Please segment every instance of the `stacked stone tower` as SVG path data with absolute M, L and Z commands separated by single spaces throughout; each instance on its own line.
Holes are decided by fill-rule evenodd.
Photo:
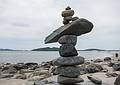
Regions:
M 62 26 L 56 30 L 50 35 L 45 39 L 45 43 L 49 43 L 58 42 L 60 44 L 61 44 L 59 51 L 59 53 L 61 57 L 58 57 L 60 58 L 54 60 L 53 63 L 54 65 L 58 66 L 56 71 L 57 71 L 59 75 L 58 76 L 58 80 L 57 78 L 58 83 L 63 84 L 70 84 L 79 83 L 84 81 L 80 76 L 80 70 L 78 65 L 83 64 L 84 62 L 84 58 L 80 56 L 78 56 L 78 53 L 75 47 L 75 46 L 77 42 L 77 36 L 81 36 L 79 35 L 87 33 L 91 31 L 93 27 L 93 24 L 87 20 L 85 19 L 80 19 L 77 17 L 72 17 L 74 14 L 74 10 L 70 10 L 72 9 L 69 7 L 68 7 L 62 12 L 63 22 L 64 26 Z

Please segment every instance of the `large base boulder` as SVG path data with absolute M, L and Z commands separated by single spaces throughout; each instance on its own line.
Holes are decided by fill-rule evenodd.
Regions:
M 60 57 L 57 59 L 53 60 L 53 65 L 60 66 L 74 65 L 77 65 L 85 63 L 84 62 L 84 58 L 79 56 L 74 56 L 76 57 Z
M 63 84 L 68 84 L 66 85 L 71 84 L 73 84 L 83 82 L 85 81 L 80 77 L 75 78 L 71 78 L 62 76 L 58 76 L 57 81 L 58 83 Z
M 63 66 L 59 67 L 56 69 L 60 76 L 61 75 L 67 77 L 74 78 L 79 76 L 80 75 L 80 71 L 79 67 L 75 66 Z

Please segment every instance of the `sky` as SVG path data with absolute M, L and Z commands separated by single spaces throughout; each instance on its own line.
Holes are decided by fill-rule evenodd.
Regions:
M 23 50 L 23 49 L 28 50 L 36 48 L 49 47 L 58 47 L 61 45 L 57 43 L 45 44 L 44 43 L 44 39 L 56 29 L 63 25 L 62 22 L 61 11 L 62 11 L 68 6 L 70 6 L 75 11 L 75 15 L 73 16 L 76 16 L 80 18 L 84 18 L 92 22 L 94 25 L 92 32 L 85 34 L 81 36 L 78 36 L 78 39 L 76 47 L 78 49 L 98 48 L 101 49 L 120 49 L 120 9 L 119 11 L 120 5 L 120 0 L 0 0 L 0 48 L 7 48 Z

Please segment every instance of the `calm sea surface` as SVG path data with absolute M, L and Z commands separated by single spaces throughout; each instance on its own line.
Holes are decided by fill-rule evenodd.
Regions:
M 20 62 L 18 63 L 25 62 L 35 62 L 40 63 L 45 61 L 49 61 L 54 59 L 60 57 L 59 54 L 59 52 L 57 51 L 0 51 L 0 63 L 16 63 Z M 78 51 L 79 55 L 84 57 L 86 59 L 94 59 L 99 58 L 110 57 L 114 55 L 114 53 L 117 53 L 115 52 L 101 51 Z

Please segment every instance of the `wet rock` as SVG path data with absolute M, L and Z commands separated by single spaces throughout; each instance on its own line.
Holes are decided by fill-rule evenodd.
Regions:
M 69 85 L 76 83 L 84 82 L 84 81 L 81 77 L 73 78 L 66 77 L 62 76 L 58 76 L 58 80 L 57 78 L 58 83 L 63 84 L 71 84 Z
M 97 64 L 90 64 L 86 66 L 86 70 L 88 73 L 92 73 L 99 72 L 103 70 L 102 66 Z
M 80 70 L 78 66 L 62 66 L 60 67 L 59 67 L 56 69 L 60 76 L 61 75 L 67 77 L 74 78 L 79 76 L 80 74 Z
M 114 83 L 116 85 L 120 85 L 120 74 L 116 79 Z
M 97 78 L 98 77 L 88 76 L 87 76 L 89 80 L 96 84 L 102 85 L 102 80 Z
M 65 35 L 61 37 L 60 38 L 58 41 L 60 44 L 71 44 L 76 45 L 77 40 L 77 36 L 73 35 Z
M 69 65 L 77 65 L 85 63 L 84 62 L 84 58 L 79 56 L 74 56 L 76 57 L 60 57 L 57 59 L 53 60 L 53 65 L 60 66 L 61 66 L 64 65 L 62 66 Z
M 24 74 L 17 74 L 12 77 L 15 79 L 26 79 L 28 77 Z
M 77 56 L 78 55 L 77 51 L 74 46 L 75 45 L 69 44 L 62 44 L 64 45 L 60 46 L 59 52 L 60 56 L 65 57 Z
M 115 71 L 120 71 L 120 63 L 114 63 L 114 65 L 112 66 Z
M 99 63 L 104 61 L 100 59 L 96 59 L 95 61 L 94 59 L 94 63 Z
M 104 61 L 111 61 L 111 58 L 110 57 L 106 57 L 105 56 Z
M 119 75 L 116 73 L 109 73 L 109 72 L 105 74 L 107 77 L 117 77 Z
M 2 74 L 1 73 L 0 78 L 10 78 L 14 76 L 13 74 Z
M 25 63 L 25 65 L 30 66 L 34 65 L 38 65 L 38 63 L 28 62 L 30 63 Z

